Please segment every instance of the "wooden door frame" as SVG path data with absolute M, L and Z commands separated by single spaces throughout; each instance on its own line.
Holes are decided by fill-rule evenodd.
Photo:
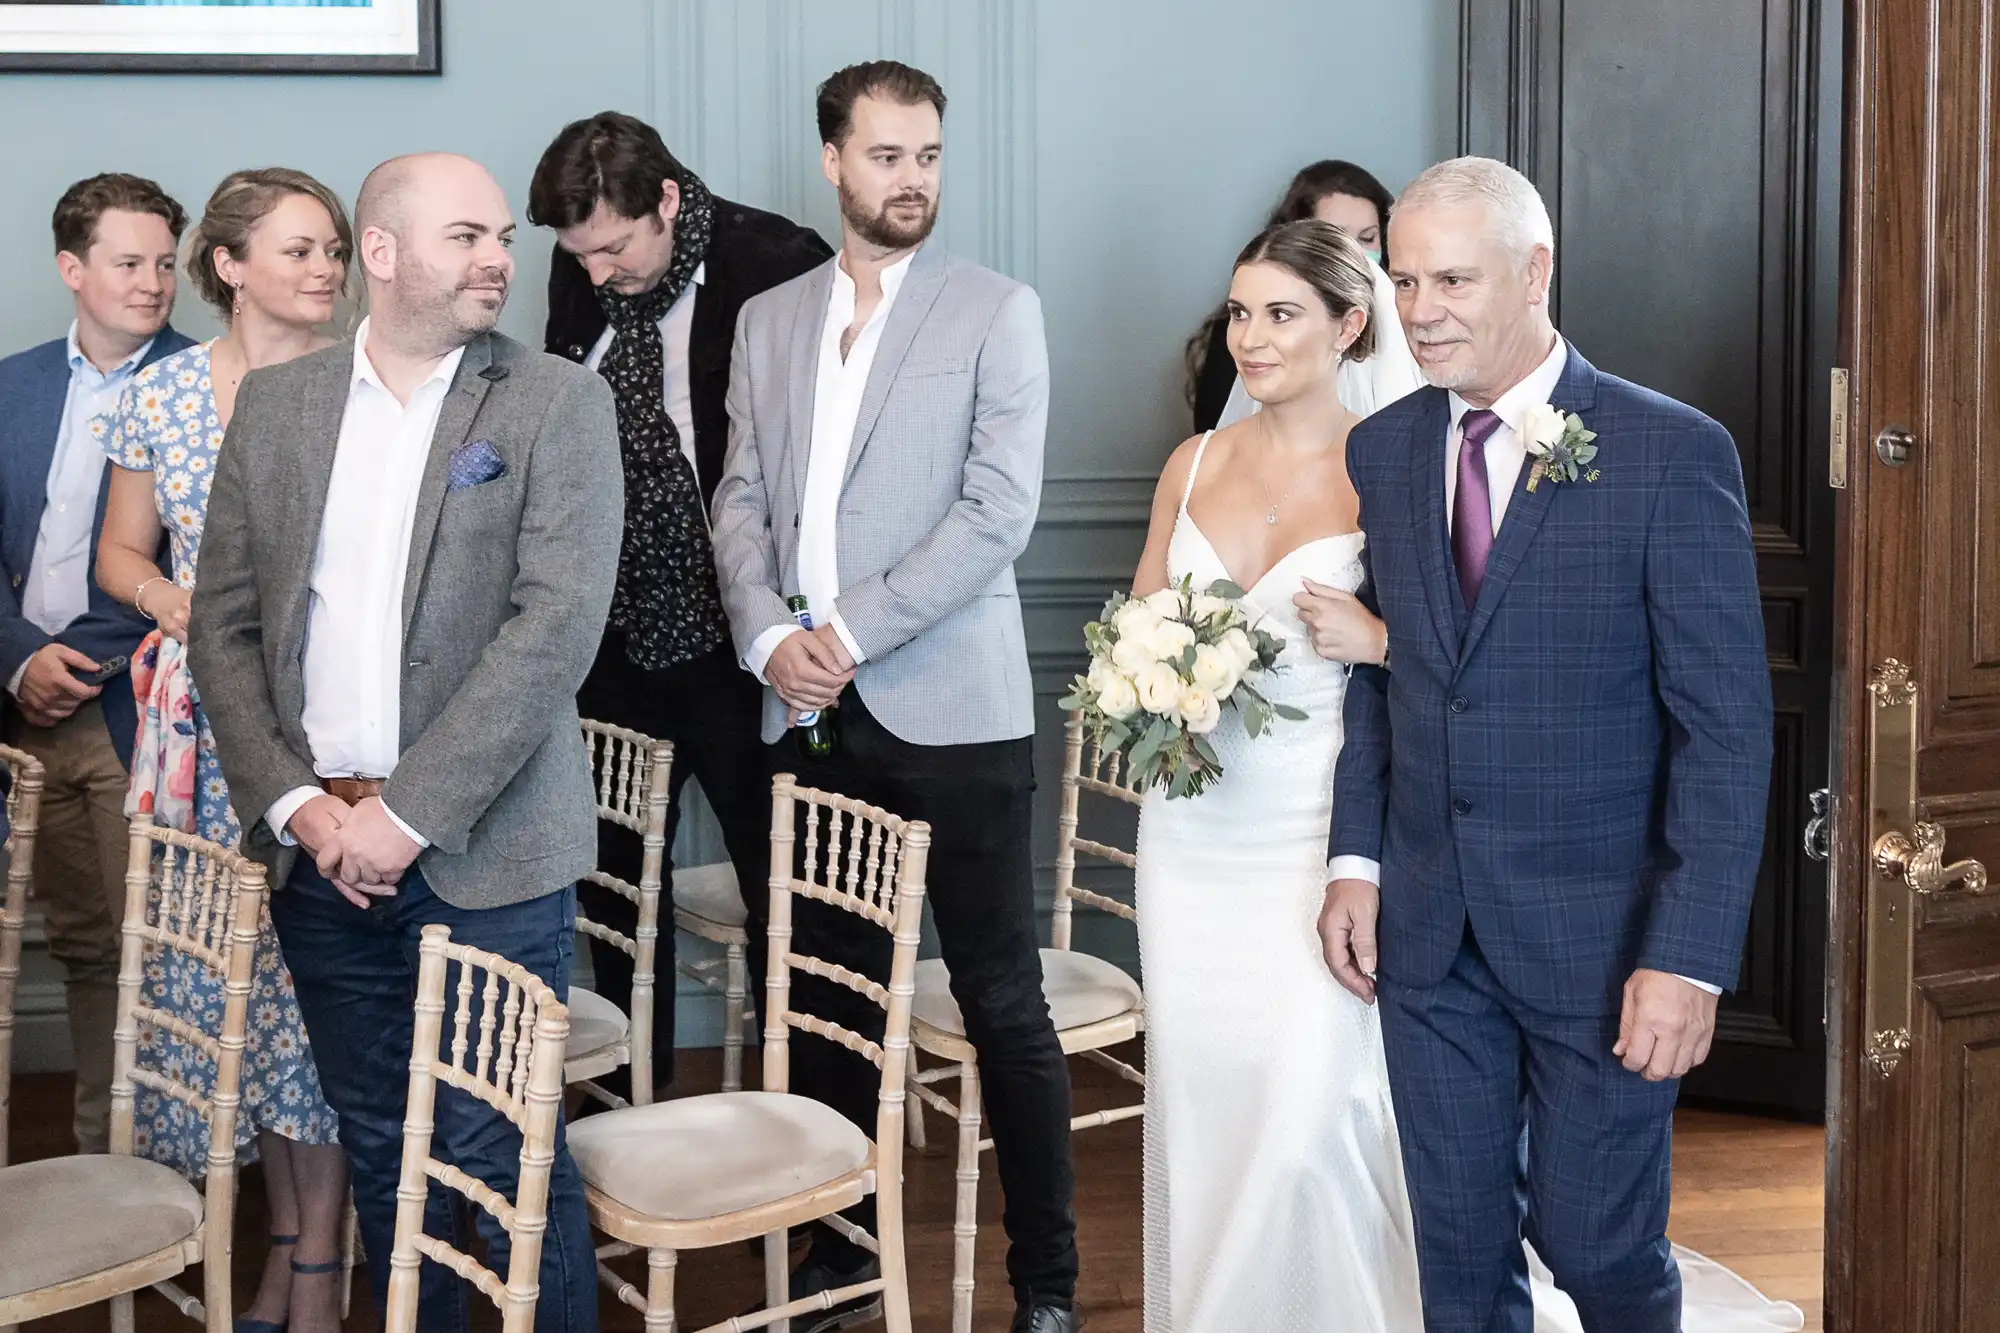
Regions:
M 1861 976 L 1865 825 L 1859 785 L 1868 733 L 1864 690 L 1850 687 L 1844 663 L 1861 660 L 1866 621 L 1867 519 L 1864 488 L 1842 487 L 1835 503 L 1835 642 L 1830 787 L 1839 800 L 1829 837 L 1827 999 L 1826 1153 L 1823 1268 L 1823 1327 L 1830 1333 L 1854 1328 L 1857 1235 L 1843 1215 L 1843 1202 L 1857 1197 L 1859 1159 L 1848 1141 L 1859 1116 L 1859 1053 L 1865 1043 L 1862 985 L 1850 983 Z M 1866 434 L 1866 385 L 1871 365 L 1861 327 L 1857 285 L 1865 279 L 1871 229 L 1863 225 L 1876 100 L 1860 62 L 1868 50 L 1874 0 L 1847 0 L 1844 18 L 1842 272 L 1839 297 L 1840 363 L 1850 375 L 1845 430 L 1829 449 L 1843 449 L 1846 478 L 1865 465 L 1865 453 L 1854 446 L 1855 437 Z

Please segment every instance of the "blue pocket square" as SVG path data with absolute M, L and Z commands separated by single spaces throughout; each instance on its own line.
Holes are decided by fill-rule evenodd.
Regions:
M 506 463 L 496 448 L 489 440 L 482 438 L 463 445 L 452 453 L 448 461 L 447 492 L 454 492 L 474 487 L 504 476 L 508 471 Z

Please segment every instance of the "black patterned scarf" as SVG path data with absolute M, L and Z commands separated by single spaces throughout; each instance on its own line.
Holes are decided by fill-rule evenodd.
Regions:
M 650 291 L 629 297 L 600 286 L 595 292 L 616 336 L 599 369 L 614 391 L 625 484 L 625 524 L 609 624 L 625 634 L 627 658 L 644 669 L 659 669 L 702 656 L 727 642 L 727 626 L 716 577 L 711 542 L 695 472 L 681 449 L 678 429 L 666 410 L 663 395 L 664 351 L 659 321 L 680 296 L 707 254 L 712 228 L 712 198 L 702 182 L 690 172 L 684 176 L 671 261 L 663 279 Z

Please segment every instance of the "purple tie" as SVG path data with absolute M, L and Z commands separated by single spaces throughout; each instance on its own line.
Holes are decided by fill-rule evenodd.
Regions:
M 1491 410 L 1480 409 L 1467 412 L 1462 419 L 1462 441 L 1458 462 L 1452 521 L 1453 553 L 1463 598 L 1468 611 L 1475 605 L 1481 589 L 1494 536 L 1490 493 L 1484 447 L 1502 420 Z

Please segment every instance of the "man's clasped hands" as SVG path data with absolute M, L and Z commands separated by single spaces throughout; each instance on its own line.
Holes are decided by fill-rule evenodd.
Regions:
M 379 797 L 371 796 L 352 806 L 335 795 L 323 794 L 309 799 L 292 816 L 286 828 L 302 849 L 314 857 L 318 869 L 354 906 L 367 908 L 372 899 L 393 896 L 403 875 L 423 848 L 391 816 Z

